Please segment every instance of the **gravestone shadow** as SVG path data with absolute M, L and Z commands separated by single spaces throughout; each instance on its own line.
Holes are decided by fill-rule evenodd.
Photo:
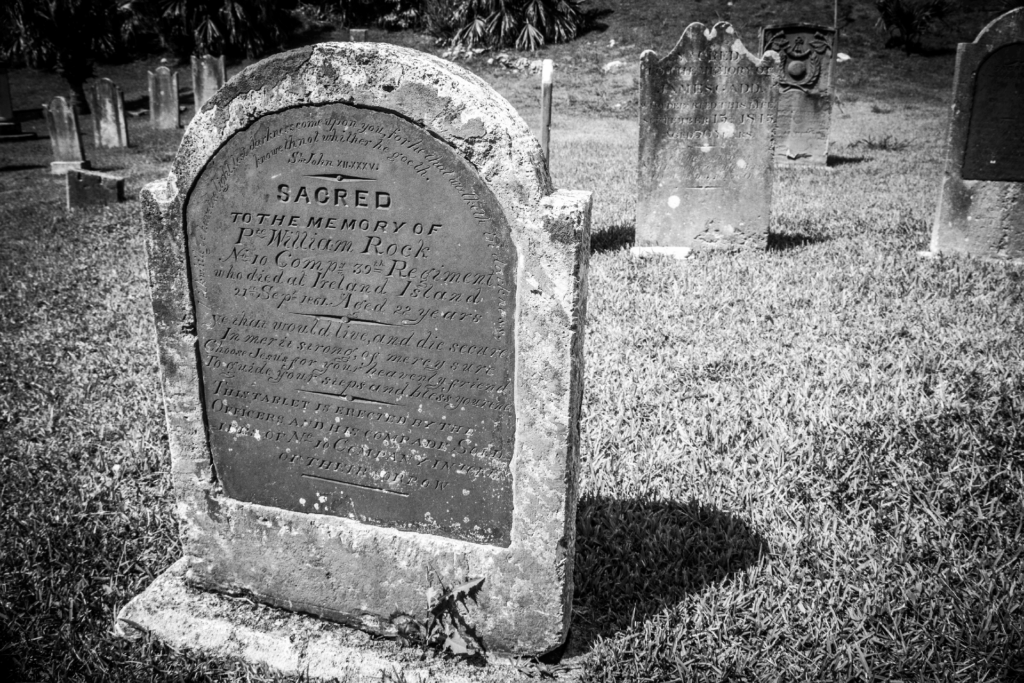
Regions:
M 767 250 L 772 251 L 781 251 L 798 248 L 827 241 L 825 237 L 818 235 L 809 235 L 801 233 L 775 233 L 773 232 L 768 234 L 767 245 Z
M 770 551 L 767 542 L 742 519 L 702 502 L 649 501 L 598 496 L 581 498 L 578 509 L 575 571 L 574 622 L 565 654 L 578 654 L 589 649 L 597 638 L 610 636 L 677 604 L 686 597 L 754 564 Z
M 591 8 L 583 11 L 583 19 L 581 27 L 578 33 L 578 37 L 582 37 L 591 33 L 604 33 L 610 25 L 602 20 L 614 13 L 614 10 L 607 8 Z
M 635 240 L 635 226 L 634 222 L 616 224 L 595 233 L 591 234 L 591 253 L 621 250 L 632 246 Z
M 831 168 L 845 165 L 856 164 L 868 161 L 871 161 L 871 158 L 862 156 L 851 157 L 835 155 L 829 155 L 827 161 L 827 166 Z

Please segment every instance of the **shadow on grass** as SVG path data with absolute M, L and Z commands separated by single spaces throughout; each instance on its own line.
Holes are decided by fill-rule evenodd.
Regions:
M 601 20 L 614 13 L 614 10 L 607 8 L 593 8 L 584 10 L 582 26 L 578 33 L 577 38 L 582 37 L 591 33 L 602 33 L 608 29 L 609 24 Z
M 569 647 L 574 651 L 588 648 L 596 638 L 609 636 L 677 604 L 688 596 L 756 563 L 761 556 L 770 552 L 767 542 L 742 519 L 700 502 L 622 500 L 598 496 L 581 498 L 578 510 L 575 574 L 574 623 Z
M 22 164 L 14 164 L 12 165 L 8 165 L 0 166 L 0 173 L 27 170 L 32 170 L 46 168 L 46 166 L 41 164 L 37 165 L 31 164 L 26 165 Z
M 591 235 L 591 253 L 610 251 L 616 251 L 632 246 L 635 240 L 635 225 L 632 222 L 613 225 L 605 229 Z
M 862 162 L 871 161 L 871 157 L 859 156 L 847 156 L 829 155 L 827 159 L 827 167 L 834 167 L 862 163 Z
M 767 249 L 770 251 L 782 251 L 801 247 L 826 241 L 826 238 L 818 235 L 809 235 L 798 233 L 769 233 L 767 241 Z

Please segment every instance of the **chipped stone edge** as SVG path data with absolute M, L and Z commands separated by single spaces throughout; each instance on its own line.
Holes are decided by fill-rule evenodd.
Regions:
M 590 212 L 590 193 L 551 193 L 550 180 L 537 142 L 515 110 L 482 80 L 442 60 L 394 45 L 370 44 L 324 44 L 277 55 L 241 72 L 208 102 L 186 130 L 172 174 L 143 189 L 142 200 L 148 233 L 147 252 L 178 515 L 186 558 L 211 534 L 248 547 L 250 553 L 266 549 L 252 539 L 268 525 L 308 539 L 322 553 L 350 563 L 353 557 L 374 557 L 377 565 L 395 567 L 428 558 L 443 571 L 486 577 L 478 605 L 468 604 L 470 621 L 491 652 L 545 653 L 561 645 L 567 636 L 571 609 L 582 354 Z M 426 127 L 479 170 L 505 212 L 519 256 L 517 291 L 517 447 L 512 461 L 514 513 L 511 547 L 503 548 L 361 524 L 345 518 L 301 514 L 224 498 L 216 484 L 203 423 L 194 317 L 185 253 L 183 213 L 186 196 L 204 166 L 228 138 L 262 116 L 303 104 L 327 104 L 337 102 L 389 111 Z M 215 587 L 382 633 L 394 633 L 386 615 L 397 607 L 423 609 L 430 574 L 418 563 L 415 582 L 409 567 L 386 587 L 405 596 L 387 609 L 350 614 L 320 605 L 262 593 L 258 584 Z M 409 84 L 424 97 L 415 98 L 416 110 L 401 95 Z M 556 479 L 569 485 L 548 486 Z M 200 575 L 192 583 L 208 584 Z

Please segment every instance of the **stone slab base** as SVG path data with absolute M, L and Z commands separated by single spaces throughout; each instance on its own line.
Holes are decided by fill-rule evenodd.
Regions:
M 677 259 L 686 259 L 690 254 L 692 249 L 688 247 L 631 247 L 631 254 L 635 257 L 641 257 L 641 258 L 661 255 L 673 257 Z
M 110 174 L 93 171 L 81 170 L 68 170 L 66 174 L 66 189 L 67 207 L 70 209 L 119 203 L 124 201 L 124 178 Z
M 415 683 L 493 683 L 530 680 L 530 672 L 511 659 L 489 658 L 487 666 L 482 667 L 423 654 L 419 648 L 400 646 L 394 642 L 374 639 L 368 634 L 308 616 L 276 609 L 246 600 L 198 590 L 187 585 L 184 579 L 186 561 L 183 557 L 119 611 L 114 632 L 123 637 L 134 638 L 149 634 L 173 647 L 198 651 L 208 655 L 264 664 L 287 675 L 305 674 L 311 679 L 336 679 L 350 683 L 380 683 L 383 679 Z M 571 682 L 580 681 L 580 671 L 564 662 L 557 680 Z
M 90 169 L 91 165 L 89 161 L 55 161 L 51 163 L 51 175 L 65 175 L 72 170 L 77 170 Z

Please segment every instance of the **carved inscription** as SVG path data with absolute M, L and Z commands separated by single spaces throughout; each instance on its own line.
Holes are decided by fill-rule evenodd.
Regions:
M 762 62 L 748 52 L 727 24 L 719 24 L 714 33 L 688 28 L 675 51 L 660 61 L 652 52 L 642 56 L 642 78 L 637 245 L 642 246 L 664 246 L 711 247 L 746 241 L 750 232 L 761 232 L 760 224 L 767 221 L 765 182 L 770 182 L 770 158 L 777 98 L 770 73 L 775 61 Z
M 301 107 L 264 117 L 230 139 L 201 173 L 186 207 L 187 234 L 209 441 L 217 473 L 227 495 L 240 500 L 314 514 L 345 516 L 362 522 L 504 546 L 510 543 L 512 499 L 510 468 L 515 436 L 514 385 L 515 250 L 501 206 L 473 168 L 450 148 L 419 127 L 392 114 L 335 104 Z
M 978 69 L 975 82 L 973 106 L 971 111 L 962 174 L 962 178 L 969 180 L 1009 181 L 1024 182 L 1024 132 L 1019 124 L 1020 113 L 1024 106 L 1024 43 L 1013 43 L 1000 48 L 985 59 Z

